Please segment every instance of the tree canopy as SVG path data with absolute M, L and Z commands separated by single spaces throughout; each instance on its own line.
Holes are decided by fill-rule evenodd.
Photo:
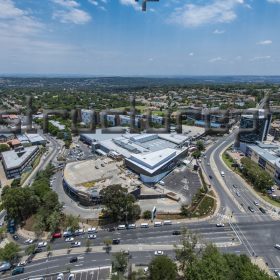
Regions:
M 168 257 L 163 255 L 164 256 L 158 256 L 154 258 L 151 262 L 149 266 L 150 280 L 173 280 L 177 279 L 177 268 L 175 263 Z
M 246 157 L 241 158 L 242 168 L 242 172 L 247 179 L 251 182 L 256 189 L 263 192 L 271 188 L 274 184 L 274 182 L 270 175 L 257 164 L 250 159 Z
M 114 221 L 121 221 L 130 220 L 135 220 L 140 216 L 141 212 L 139 205 L 135 205 L 135 197 L 132 195 L 127 193 L 127 190 L 119 185 L 114 185 L 101 190 L 100 194 L 102 198 L 102 202 L 106 208 L 106 214 Z

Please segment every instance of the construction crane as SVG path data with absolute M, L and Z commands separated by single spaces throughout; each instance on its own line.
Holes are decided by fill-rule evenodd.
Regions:
M 159 2 L 159 0 L 142 0 L 142 11 L 146 11 L 147 7 L 147 2 Z M 135 2 L 139 2 L 139 0 L 135 0 Z

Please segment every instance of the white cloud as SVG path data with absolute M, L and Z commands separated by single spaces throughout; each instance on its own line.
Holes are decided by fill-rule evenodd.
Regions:
M 100 5 L 99 4 L 96 0 L 88 0 L 88 2 L 96 6 Z
M 267 60 L 271 59 L 271 56 L 267 55 L 268 56 L 258 56 L 254 57 L 251 59 L 249 60 L 252 61 Z
M 237 16 L 235 10 L 239 5 L 244 5 L 244 0 L 213 0 L 211 3 L 203 5 L 191 4 L 187 4 L 180 8 L 175 9 L 170 18 L 169 21 L 175 23 L 179 24 L 185 27 L 195 27 L 211 23 L 226 23 L 231 22 L 236 19 Z
M 74 0 L 51 0 L 55 3 L 61 6 L 66 8 L 70 8 L 79 7 L 79 3 L 78 3 Z
M 120 4 L 127 6 L 131 6 L 136 10 L 141 10 L 141 9 L 140 5 L 136 2 L 134 1 L 136 0 L 119 0 Z
M 266 0 L 270 3 L 280 3 L 280 0 Z
M 194 54 L 195 53 L 191 52 L 190 51 L 189 56 L 194 56 Z
M 272 44 L 272 41 L 270 40 L 264 40 L 256 43 L 258 44 L 256 45 L 268 45 Z
M 43 24 L 34 18 L 32 16 L 30 11 L 28 12 L 24 10 L 17 8 L 12 0 L 0 0 L 0 30 L 1 44 L 3 44 L 4 40 L 11 37 L 20 37 L 31 36 L 39 32 L 43 28 Z
M 58 19 L 63 23 L 64 23 L 85 24 L 91 20 L 91 16 L 85 11 L 79 8 L 81 6 L 80 5 L 77 1 L 73 0 L 53 0 L 51 1 L 58 5 L 63 9 L 55 10 L 53 14 L 53 18 Z
M 223 58 L 221 57 L 216 57 L 211 59 L 207 62 L 213 63 L 218 62 L 223 60 Z
M 215 29 L 213 32 L 213 34 L 220 35 L 220 34 L 224 34 L 225 32 L 225 30 L 223 30 Z

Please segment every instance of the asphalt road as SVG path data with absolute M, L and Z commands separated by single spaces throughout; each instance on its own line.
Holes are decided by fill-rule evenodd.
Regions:
M 193 231 L 198 233 L 205 242 L 210 242 L 214 243 L 224 252 L 228 252 L 238 254 L 244 253 L 252 257 L 263 256 L 270 269 L 280 269 L 280 251 L 274 248 L 275 243 L 280 243 L 280 224 L 277 215 L 267 205 L 262 203 L 256 196 L 246 189 L 239 177 L 226 169 L 220 157 L 221 152 L 233 141 L 234 137 L 232 134 L 231 136 L 221 139 L 212 147 L 206 153 L 206 158 L 202 164 L 205 173 L 213 177 L 211 183 L 219 195 L 221 202 L 221 207 L 217 215 L 204 222 L 193 222 L 185 224 L 179 223 L 168 226 L 164 226 L 156 228 L 140 229 L 118 231 L 112 232 L 101 230 L 97 233 L 97 238 L 91 242 L 93 249 L 102 246 L 104 238 L 120 238 L 121 242 L 120 245 L 114 245 L 121 249 L 125 245 L 132 253 L 132 262 L 143 262 L 148 263 L 153 256 L 155 246 L 160 246 L 178 244 L 180 236 L 172 236 L 172 231 L 186 227 Z M 46 260 L 35 261 L 26 267 L 26 273 L 30 275 L 44 274 L 50 271 L 55 272 L 59 272 L 69 267 L 69 255 L 61 257 L 51 257 L 46 263 Z M 95 252 L 87 254 L 83 253 L 79 254 L 79 262 L 70 266 L 82 268 L 103 266 L 111 263 L 111 254 L 107 254 L 103 252 Z M 69 247 L 63 239 L 53 241 L 52 250 L 57 250 Z M 263 214 L 252 204 L 257 199 L 262 207 L 268 210 L 268 214 Z M 83 247 L 86 245 L 87 234 L 75 238 L 75 241 L 81 241 Z M 150 245 L 151 249 L 148 253 L 139 251 L 142 244 Z M 214 225 L 218 222 L 225 222 L 225 227 L 219 228 Z M 232 186 L 233 184 L 237 186 L 241 196 L 236 196 L 236 190 Z M 248 210 L 247 206 L 252 206 L 255 210 L 254 214 Z M 170 251 L 164 251 L 172 257 L 174 257 L 174 252 Z M 220 172 L 222 169 L 225 173 L 225 178 L 221 177 Z M 71 198 L 69 204 L 65 207 L 71 207 Z M 23 279 L 14 277 L 9 279 Z M 215 166 L 211 163 L 215 161 Z M 57 176 L 57 180 L 62 179 Z M 206 164 L 211 161 L 210 165 Z

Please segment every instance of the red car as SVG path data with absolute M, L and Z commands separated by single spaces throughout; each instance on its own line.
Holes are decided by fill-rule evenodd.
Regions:
M 57 233 L 53 233 L 52 238 L 61 238 L 62 236 L 63 235 L 59 232 Z

